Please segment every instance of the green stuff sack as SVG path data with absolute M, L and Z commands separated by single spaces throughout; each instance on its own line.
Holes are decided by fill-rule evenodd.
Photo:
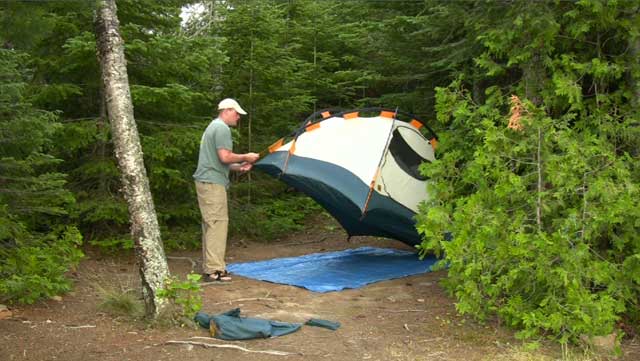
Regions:
M 195 321 L 202 327 L 210 330 L 212 337 L 227 340 L 242 340 L 283 336 L 297 331 L 301 328 L 302 324 L 298 323 L 289 323 L 256 318 L 241 317 L 239 307 L 221 314 L 211 316 L 202 312 L 198 312 L 195 317 Z

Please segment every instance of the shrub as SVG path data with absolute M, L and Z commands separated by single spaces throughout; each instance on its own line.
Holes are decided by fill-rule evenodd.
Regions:
M 83 256 L 82 252 L 78 248 L 82 242 L 82 238 L 78 230 L 74 227 L 60 227 L 50 233 L 44 234 L 39 238 L 32 234 L 26 239 L 17 239 L 13 246 L 1 245 L 3 256 L 0 260 L 0 296 L 2 301 L 31 304 L 40 299 L 47 298 L 69 291 L 71 287 L 71 280 L 67 277 L 66 273 L 74 268 Z
M 434 198 L 420 209 L 418 229 L 424 236 L 421 252 L 433 251 L 443 256 L 442 264 L 449 268 L 445 286 L 458 301 L 456 305 L 459 312 L 473 315 L 482 320 L 494 314 L 519 331 L 519 337 L 528 338 L 546 335 L 564 342 L 577 341 L 581 335 L 607 335 L 616 329 L 623 314 L 637 320 L 640 291 L 639 263 L 640 241 L 637 231 L 639 215 L 638 160 L 619 150 L 619 146 L 604 134 L 587 129 L 574 129 L 566 119 L 554 119 L 546 115 L 544 110 L 525 103 L 527 113 L 521 119 L 523 130 L 509 129 L 496 104 L 506 104 L 505 99 L 497 94 L 482 106 L 474 105 L 463 92 L 440 89 L 441 100 L 456 97 L 455 108 L 447 111 L 475 126 L 475 147 L 465 153 L 459 149 L 443 152 L 441 158 L 423 171 L 434 181 L 430 189 Z M 444 232 L 453 233 L 453 240 L 449 242 L 442 239 Z
M 185 281 L 181 281 L 174 277 L 167 278 L 164 288 L 158 292 L 158 296 L 165 299 L 169 304 L 166 308 L 164 314 L 159 317 L 160 322 L 167 322 L 171 324 L 177 324 L 181 326 L 186 325 L 194 325 L 193 319 L 195 315 L 202 307 L 202 297 L 200 293 L 201 288 L 199 282 L 201 275 L 192 273 L 188 275 Z

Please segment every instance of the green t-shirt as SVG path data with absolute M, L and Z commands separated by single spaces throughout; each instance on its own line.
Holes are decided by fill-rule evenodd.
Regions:
M 217 149 L 227 149 L 231 151 L 233 146 L 230 128 L 218 117 L 208 125 L 201 138 L 199 154 L 198 165 L 193 177 L 196 181 L 210 183 L 221 184 L 228 188 L 229 182 L 229 165 L 224 163 L 219 159 Z

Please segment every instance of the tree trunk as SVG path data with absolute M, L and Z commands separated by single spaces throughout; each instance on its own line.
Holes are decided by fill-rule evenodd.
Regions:
M 168 267 L 160 235 L 159 227 L 144 165 L 139 137 L 133 114 L 133 108 L 128 80 L 123 41 L 119 33 L 119 22 L 117 18 L 115 0 L 100 0 L 95 23 L 98 54 L 100 60 L 106 99 L 107 111 L 110 119 L 116 157 L 122 180 L 124 196 L 128 205 L 132 236 L 135 246 L 135 252 L 143 288 L 143 293 L 147 316 L 156 317 L 167 303 L 158 296 L 158 291 L 164 287 L 164 281 L 169 275 Z
M 523 67 L 523 77 L 525 89 L 525 97 L 529 100 L 536 106 L 542 105 L 542 99 L 540 95 L 541 88 L 544 81 L 544 67 L 541 61 L 541 55 L 536 52 L 533 56 L 531 61 Z M 544 135 L 541 124 L 537 124 L 538 129 L 537 148 L 535 157 L 536 161 L 537 182 L 536 209 L 536 224 L 539 232 L 542 230 L 542 223 L 543 215 L 542 211 L 543 205 L 543 201 L 542 196 L 543 192 L 544 176 L 542 146 L 544 139 Z
M 638 56 L 640 56 L 640 36 L 630 39 L 630 44 L 629 44 L 632 62 L 630 68 L 631 77 L 631 81 L 634 97 L 632 98 L 633 112 L 640 112 L 640 66 L 638 63 Z
M 96 143 L 98 159 L 102 162 L 106 161 L 107 147 L 107 143 L 105 137 L 106 133 L 108 130 L 106 124 L 108 120 L 106 105 L 106 98 L 104 82 L 101 82 L 100 86 L 99 101 L 99 117 L 96 124 L 97 130 L 99 137 Z M 102 194 L 108 194 L 106 176 L 107 178 L 106 172 L 102 171 L 99 177 L 98 186 L 98 191 Z

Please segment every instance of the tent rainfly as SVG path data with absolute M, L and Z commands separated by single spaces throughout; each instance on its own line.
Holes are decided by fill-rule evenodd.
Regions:
M 255 167 L 277 178 L 311 197 L 328 211 L 342 226 L 350 236 L 361 235 L 381 236 L 399 240 L 411 246 L 421 243 L 421 239 L 415 227 L 414 217 L 418 210 L 419 203 L 428 199 L 426 178 L 417 170 L 421 163 L 434 161 L 434 150 L 437 145 L 437 136 L 426 124 L 410 114 L 379 108 L 345 112 L 321 111 L 313 114 L 290 136 L 291 140 L 281 138 L 269 148 L 269 153 L 258 162 Z M 429 141 L 421 132 L 421 127 L 430 135 Z M 398 115 L 410 118 L 409 122 L 398 119 Z M 367 118 L 360 114 L 376 114 Z

